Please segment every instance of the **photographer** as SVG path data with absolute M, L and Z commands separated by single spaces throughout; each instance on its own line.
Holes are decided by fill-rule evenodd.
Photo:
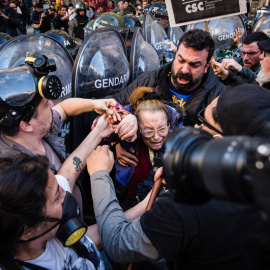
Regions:
M 37 8 L 33 10 L 30 15 L 30 23 L 33 24 L 34 32 L 34 34 L 38 34 L 41 33 L 41 28 L 40 30 L 41 25 L 41 21 L 45 16 L 45 14 L 43 12 L 43 4 L 41 3 L 37 3 L 36 7 Z
M 55 22 L 54 15 L 55 9 L 51 7 L 45 11 L 42 15 L 44 14 L 44 16 L 42 16 L 40 29 L 42 34 L 50 30 L 51 30 L 55 29 Z

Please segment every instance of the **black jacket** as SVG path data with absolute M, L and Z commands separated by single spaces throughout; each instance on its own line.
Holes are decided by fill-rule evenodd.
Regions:
M 186 103 L 184 106 L 188 117 L 184 121 L 184 125 L 188 125 L 192 126 L 196 123 L 197 119 L 197 115 L 200 110 L 204 108 L 224 90 L 225 86 L 221 83 L 220 83 L 213 70 L 211 66 L 210 66 L 201 83 L 198 90 L 193 95 Z M 139 86 L 143 86 L 154 87 L 156 93 L 162 97 L 166 101 L 172 101 L 172 97 L 169 88 L 168 81 L 168 77 L 171 71 L 172 62 L 162 66 L 158 70 L 146 72 L 142 74 L 130 84 L 121 92 L 115 97 L 117 101 L 123 105 L 129 104 L 129 98 L 134 89 Z
M 18 27 L 23 26 L 23 22 L 21 18 L 20 18 L 18 13 L 12 8 L 7 8 L 5 12 L 6 14 L 9 18 L 7 21 L 7 26 L 9 30 L 11 36 L 13 37 L 18 36 L 17 28 L 20 28 Z

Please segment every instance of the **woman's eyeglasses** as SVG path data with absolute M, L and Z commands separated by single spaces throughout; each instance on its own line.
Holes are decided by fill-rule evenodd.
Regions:
M 157 129 L 150 129 L 152 130 L 148 129 L 142 130 L 140 128 L 140 131 L 144 137 L 149 138 L 153 137 L 155 134 L 155 132 L 157 132 L 159 136 L 163 136 L 167 135 L 170 125 L 165 125 L 167 126 L 163 126 Z

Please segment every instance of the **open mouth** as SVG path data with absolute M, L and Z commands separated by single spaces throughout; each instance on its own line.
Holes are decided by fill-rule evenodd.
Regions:
M 181 84 L 185 84 L 189 83 L 189 80 L 184 78 L 178 78 L 178 82 Z

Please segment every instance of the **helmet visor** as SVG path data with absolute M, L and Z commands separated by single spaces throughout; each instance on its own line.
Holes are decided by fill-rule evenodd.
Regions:
M 18 107 L 24 106 L 30 102 L 34 97 L 36 93 L 36 85 L 35 80 L 32 74 L 29 69 L 25 66 L 19 66 L 15 68 L 0 70 L 0 98 L 7 104 L 11 106 Z

